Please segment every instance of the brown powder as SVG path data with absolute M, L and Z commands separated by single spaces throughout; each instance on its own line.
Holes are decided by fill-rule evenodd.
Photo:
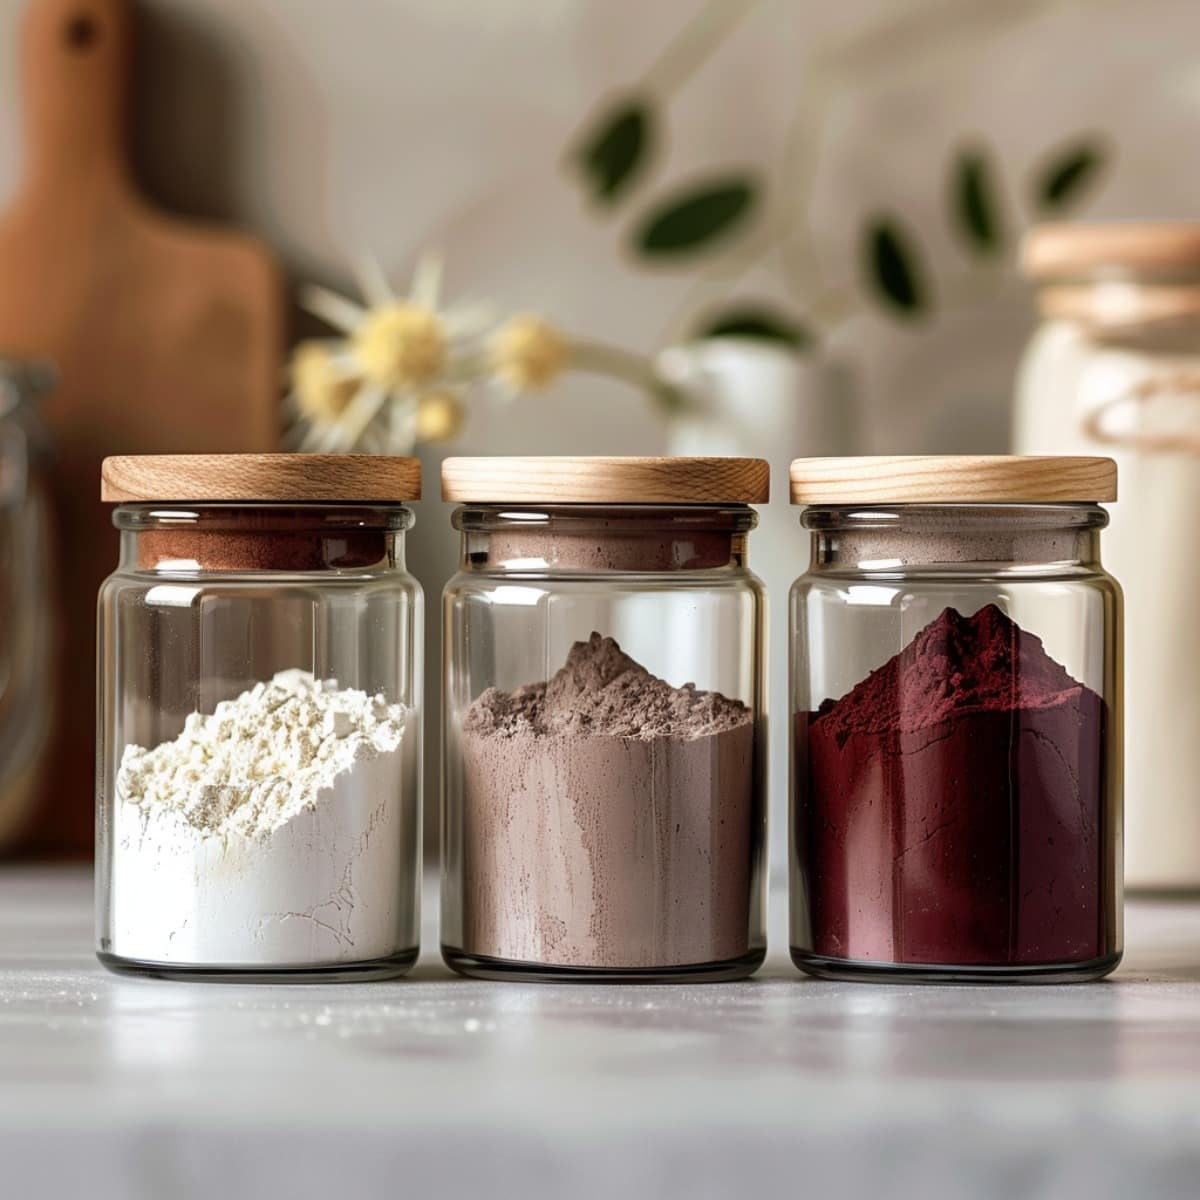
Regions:
M 231 530 L 197 533 L 189 531 L 155 530 L 139 535 L 138 564 L 141 569 L 163 569 L 175 564 L 195 562 L 197 569 L 211 571 L 261 570 L 270 571 L 309 571 L 329 569 L 355 569 L 374 565 L 385 559 L 387 550 L 384 532 L 380 530 L 349 531 L 335 536 L 292 532 L 275 534 L 243 533 Z
M 748 954 L 754 811 L 754 737 L 752 712 L 740 702 L 688 685 L 675 689 L 630 659 L 612 639 L 596 634 L 574 645 L 564 666 L 551 680 L 504 692 L 490 688 L 471 705 L 463 724 L 464 952 L 528 964 L 618 969 L 646 969 L 730 961 Z
M 632 506 L 570 506 L 548 506 L 517 520 L 510 514 L 497 518 L 458 510 L 454 524 L 465 532 L 467 557 L 472 566 L 503 566 L 506 570 L 557 569 L 572 571 L 609 571 L 658 572 L 708 570 L 745 563 L 746 535 L 754 522 L 750 512 L 693 505 L 664 509 Z
M 314 513 L 302 507 L 280 505 L 206 511 L 197 522 L 163 523 L 140 530 L 137 536 L 137 559 L 140 570 L 169 568 L 173 564 L 195 563 L 197 569 L 212 571 L 264 570 L 282 572 L 364 568 L 386 560 L 389 553 L 389 532 L 378 513 L 366 508 L 327 509 Z
M 727 565 L 740 545 L 729 531 L 679 530 L 637 532 L 628 528 L 629 522 L 597 520 L 586 532 L 566 532 L 558 530 L 500 530 L 489 535 L 487 555 L 490 562 L 509 564 L 527 562 L 543 564 L 549 568 L 576 570 L 614 570 L 655 571 L 712 569 Z

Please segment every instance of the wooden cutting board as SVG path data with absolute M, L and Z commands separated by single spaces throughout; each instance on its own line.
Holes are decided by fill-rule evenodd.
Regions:
M 127 126 L 133 25 L 130 0 L 34 0 L 27 13 L 22 44 L 26 141 L 23 179 L 10 209 L 0 217 L 0 351 L 51 357 L 61 370 L 61 384 L 45 405 L 57 448 L 54 483 L 58 518 L 57 589 L 62 618 L 59 712 L 44 820 L 33 839 L 41 849 L 83 851 L 90 845 L 93 807 L 96 590 L 118 559 L 110 508 L 99 503 L 99 463 L 108 453 L 266 451 L 277 448 L 279 372 L 283 332 L 283 290 L 280 272 L 266 249 L 248 237 L 205 229 L 156 212 L 138 192 L 127 159 Z

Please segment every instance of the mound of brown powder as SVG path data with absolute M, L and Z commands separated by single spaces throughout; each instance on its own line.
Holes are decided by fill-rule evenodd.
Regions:
M 756 850 L 753 715 L 742 702 L 692 686 L 672 687 L 624 654 L 614 640 L 595 633 L 575 645 L 553 679 L 506 692 L 491 688 L 474 702 L 463 721 L 463 950 L 469 954 L 531 964 L 619 969 L 643 969 L 729 961 L 747 954 L 752 858 Z
M 506 736 L 521 734 L 594 734 L 645 739 L 676 736 L 687 739 L 704 737 L 748 723 L 751 711 L 742 703 L 713 692 L 699 691 L 691 682 L 678 689 L 657 678 L 623 652 L 615 640 L 593 633 L 587 642 L 575 642 L 564 665 L 549 682 L 533 684 L 506 693 L 494 688 L 484 692 L 469 710 L 463 728 L 468 731 Z

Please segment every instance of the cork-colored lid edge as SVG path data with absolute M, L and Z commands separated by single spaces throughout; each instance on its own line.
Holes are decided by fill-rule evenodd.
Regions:
M 1117 500 L 1117 467 L 1112 458 L 1089 456 L 888 456 L 796 459 L 789 470 L 791 504 L 917 503 L 1099 503 Z
M 1104 267 L 1154 271 L 1200 268 L 1200 222 L 1050 222 L 1034 226 L 1023 238 L 1020 256 L 1022 273 L 1028 278 L 1040 280 L 1097 270 Z
M 711 504 L 729 503 L 762 504 L 769 500 L 770 468 L 764 459 L 729 457 L 601 457 L 550 456 L 449 458 L 442 465 L 442 499 L 462 503 L 518 503 Z
M 116 503 L 161 502 L 402 502 L 420 499 L 422 478 L 420 461 L 416 458 L 362 455 L 277 454 L 151 455 L 114 456 L 104 459 L 101 471 L 101 500 Z

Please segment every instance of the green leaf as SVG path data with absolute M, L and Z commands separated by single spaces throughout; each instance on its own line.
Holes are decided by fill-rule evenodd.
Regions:
M 926 306 L 926 296 L 916 264 L 915 255 L 907 236 L 892 218 L 883 218 L 871 223 L 866 231 L 865 246 L 869 280 L 879 293 L 884 302 L 906 316 L 918 316 Z
M 1054 155 L 1038 173 L 1034 182 L 1035 205 L 1043 212 L 1058 212 L 1074 202 L 1094 177 L 1104 161 L 1105 155 L 1103 147 L 1093 140 L 1074 144 Z
M 647 104 L 638 97 L 621 101 L 605 112 L 597 125 L 584 139 L 575 157 L 590 182 L 595 198 L 611 205 L 634 179 L 647 160 L 651 145 L 653 128 L 651 112 Z
M 677 256 L 699 249 L 729 234 L 745 220 L 757 200 L 757 189 L 752 181 L 741 177 L 706 184 L 670 199 L 645 217 L 635 233 L 635 245 L 642 254 L 651 257 Z
M 808 349 L 815 340 L 809 331 L 791 318 L 777 313 L 766 306 L 748 305 L 731 308 L 708 320 L 697 332 L 699 338 L 742 337 L 781 343 L 798 350 Z
M 951 201 L 951 213 L 954 224 L 970 247 L 978 253 L 987 255 L 999 252 L 1003 241 L 999 202 L 990 164 L 984 152 L 980 150 L 967 150 L 960 153 L 953 167 Z

